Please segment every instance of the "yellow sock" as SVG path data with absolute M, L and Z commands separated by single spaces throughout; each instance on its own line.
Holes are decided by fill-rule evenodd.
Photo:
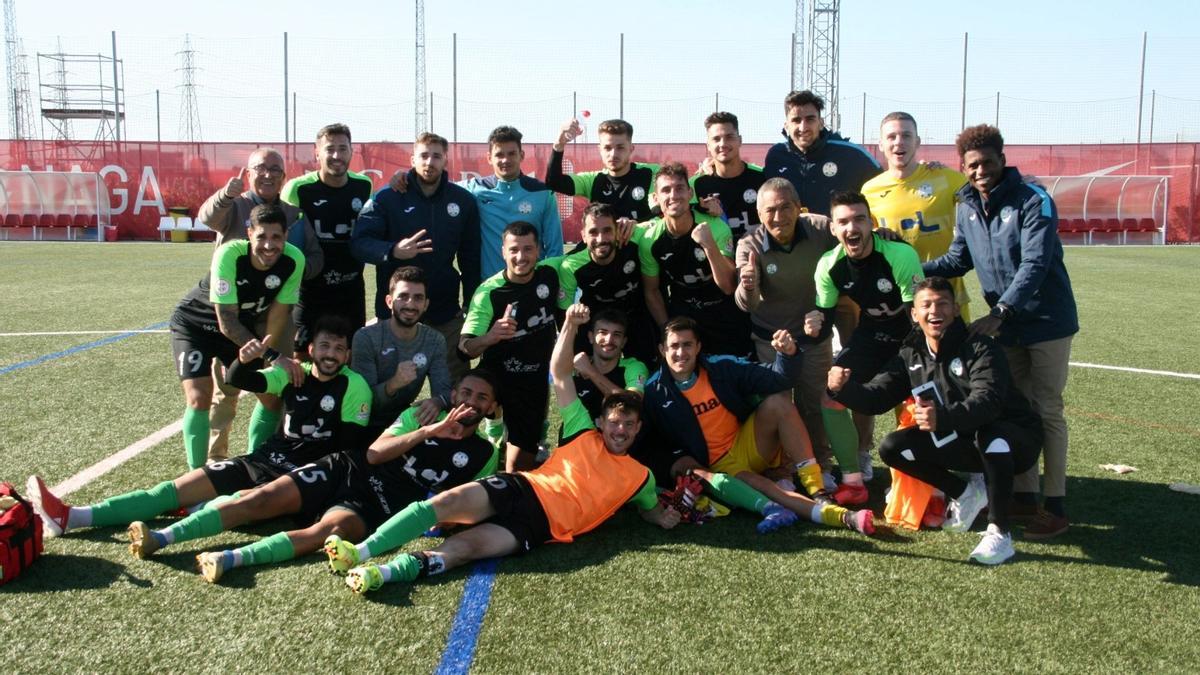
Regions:
M 832 527 L 846 527 L 843 518 L 849 511 L 841 506 L 827 505 L 823 506 L 820 516 L 822 525 Z
M 796 473 L 803 487 L 809 495 L 815 495 L 823 489 L 823 483 L 820 466 L 814 459 L 797 466 Z

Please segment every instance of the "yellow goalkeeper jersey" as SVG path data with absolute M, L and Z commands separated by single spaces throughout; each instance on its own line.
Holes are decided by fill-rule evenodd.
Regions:
M 931 260 L 947 252 L 953 238 L 955 222 L 955 193 L 968 181 L 964 175 L 949 168 L 932 169 L 923 163 L 912 175 L 904 179 L 896 179 L 886 171 L 864 183 L 862 190 L 879 225 L 899 233 L 903 239 L 914 247 L 922 261 Z M 969 320 L 967 312 L 968 298 L 961 278 L 951 281 L 963 312 L 964 320 Z

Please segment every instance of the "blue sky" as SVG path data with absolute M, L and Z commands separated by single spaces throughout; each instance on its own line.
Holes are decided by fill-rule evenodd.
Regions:
M 1143 138 L 1148 137 L 1150 92 L 1156 89 L 1155 140 L 1200 140 L 1200 9 L 1195 2 L 1145 2 L 1135 7 L 1119 2 L 891 3 L 843 0 L 841 27 L 841 130 L 856 140 L 873 141 L 877 119 L 892 109 L 906 109 L 918 116 L 926 142 L 950 141 L 961 117 L 963 32 L 970 32 L 967 74 L 968 123 L 996 121 L 996 95 L 1000 93 L 999 123 L 1011 142 L 1131 142 L 1136 135 L 1138 83 L 1142 31 L 1149 32 Z M 451 136 L 451 33 L 458 33 L 458 138 L 480 141 L 490 127 L 503 122 L 518 124 L 531 140 L 549 140 L 572 111 L 572 97 L 597 120 L 618 115 L 619 34 L 625 32 L 625 116 L 634 123 L 640 142 L 699 140 L 703 116 L 717 105 L 740 115 L 746 141 L 774 141 L 782 115 L 779 102 L 788 89 L 793 3 L 774 0 L 741 3 L 696 1 L 560 3 L 518 1 L 483 3 L 443 0 L 426 3 L 427 87 L 433 94 L 433 128 Z M 303 139 L 329 120 L 346 120 L 363 140 L 407 140 L 413 133 L 412 3 L 228 2 L 17 2 L 17 26 L 30 57 L 31 83 L 37 94 L 37 51 L 83 53 L 111 50 L 109 30 L 117 31 L 119 57 L 124 58 L 129 138 L 155 139 L 155 89 L 159 92 L 162 139 L 180 139 L 180 52 L 185 31 L 193 36 L 203 140 L 282 140 L 284 126 L 282 32 L 289 32 L 289 82 L 297 98 L 296 124 Z M 76 137 L 91 137 L 94 128 L 76 123 Z M 85 80 L 93 74 L 72 72 L 69 78 Z

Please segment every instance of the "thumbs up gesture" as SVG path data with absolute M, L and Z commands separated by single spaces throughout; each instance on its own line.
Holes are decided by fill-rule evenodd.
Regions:
M 740 270 L 740 283 L 743 289 L 748 292 L 752 292 L 757 290 L 759 278 L 758 263 L 759 258 L 757 250 L 751 249 L 747 260 Z
M 231 199 L 241 195 L 245 190 L 244 178 L 245 168 L 241 168 L 236 176 L 230 178 L 227 183 L 224 189 L 224 194 Z

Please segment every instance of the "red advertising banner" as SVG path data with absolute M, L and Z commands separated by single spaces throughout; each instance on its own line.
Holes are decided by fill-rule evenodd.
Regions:
M 0 170 L 97 172 L 111 193 L 112 219 L 120 239 L 156 239 L 158 222 L 171 208 L 180 207 L 195 215 L 199 205 L 245 165 L 250 152 L 267 144 L 122 142 L 32 141 L 0 140 Z M 1055 194 L 1062 219 L 1116 218 L 1136 207 L 1133 203 L 1160 200 L 1159 214 L 1165 211 L 1168 243 L 1200 242 L 1200 169 L 1197 156 L 1200 144 L 1007 146 L 1007 162 L 1034 176 L 1084 178 L 1123 176 L 1138 180 L 1076 181 Z M 384 187 L 393 173 L 410 165 L 411 145 L 397 143 L 357 143 L 352 168 L 373 178 L 376 189 Z M 451 146 L 448 168 L 454 180 L 490 173 L 486 143 L 460 143 Z M 707 153 L 703 144 L 645 144 L 636 144 L 635 160 L 649 162 L 680 161 L 695 168 Z M 277 148 L 285 155 L 288 176 L 294 177 L 316 168 L 311 144 L 294 144 Z M 569 173 L 601 168 L 595 146 L 579 144 L 567 149 L 564 167 Z M 577 239 L 583 200 L 562 197 L 560 203 L 567 240 Z M 525 145 L 524 172 L 543 176 L 550 152 L 549 144 Z M 923 159 L 958 166 L 953 146 L 923 146 Z M 769 145 L 744 145 L 742 154 L 748 161 L 761 163 Z M 1166 181 L 1151 181 L 1166 188 L 1154 194 L 1137 184 L 1153 177 L 1166 177 Z

